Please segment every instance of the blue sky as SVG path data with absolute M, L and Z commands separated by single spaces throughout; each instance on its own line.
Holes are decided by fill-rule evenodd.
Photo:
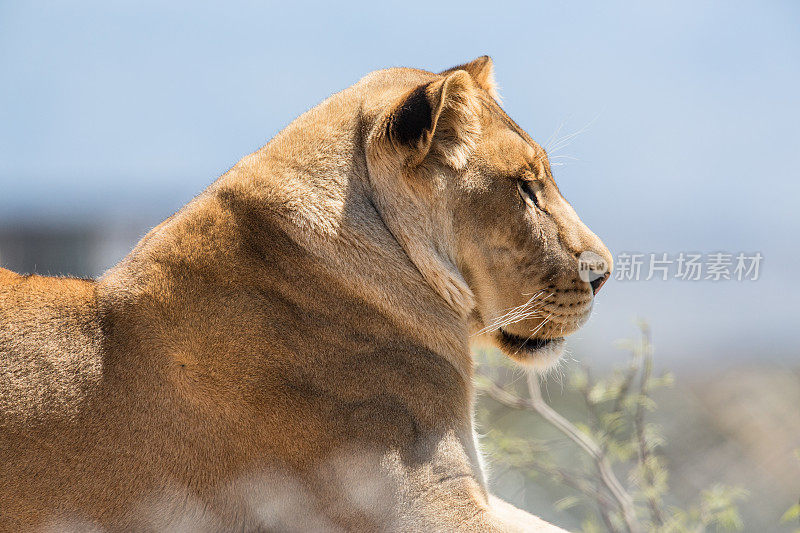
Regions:
M 0 10 L 0 221 L 50 220 L 141 221 L 143 227 L 157 223 L 308 108 L 372 70 L 390 66 L 414 66 L 436 71 L 487 53 L 493 57 L 506 111 L 537 140 L 581 132 L 557 152 L 556 180 L 568 200 L 614 252 L 760 251 L 765 255 L 761 280 L 747 283 L 611 282 L 604 288 L 595 317 L 574 342 L 578 359 L 632 332 L 630 318 L 641 314 L 652 321 L 658 347 L 667 357 L 690 361 L 705 353 L 735 357 L 798 357 L 790 329 L 796 326 L 795 312 L 798 218 L 800 129 L 800 4 L 785 2 L 556 3 L 382 2 L 329 3 L 183 2 L 1 2 Z

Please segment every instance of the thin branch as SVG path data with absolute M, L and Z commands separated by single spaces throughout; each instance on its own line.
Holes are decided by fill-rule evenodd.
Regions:
M 529 461 L 524 463 L 544 475 L 555 477 L 564 482 L 565 484 L 574 488 L 596 502 L 602 507 L 608 509 L 613 509 L 616 505 L 614 501 L 610 500 L 606 494 L 590 485 L 588 480 L 575 473 L 555 467 L 551 467 L 535 461 Z
M 652 362 L 650 332 L 648 326 L 642 325 L 642 343 L 641 347 L 642 367 L 639 388 L 639 395 L 634 420 L 634 424 L 638 445 L 639 458 L 645 483 L 652 488 L 654 484 L 654 478 L 652 470 L 648 463 L 650 455 L 646 440 L 644 429 L 644 400 L 648 395 L 648 386 L 652 370 Z M 664 522 L 664 517 L 658 502 L 651 493 L 647 498 L 648 507 L 654 524 L 660 527 Z
M 635 349 L 627 367 L 622 384 L 620 385 L 620 389 L 616 397 L 613 409 L 615 411 L 621 411 L 623 401 L 627 398 L 634 380 L 639 373 L 641 365 L 641 358 L 636 356 Z
M 628 531 L 632 533 L 639 533 L 642 529 L 636 517 L 632 499 L 615 476 L 606 455 L 601 448 L 592 438 L 581 431 L 548 405 L 543 399 L 537 378 L 534 374 L 529 374 L 527 380 L 530 399 L 522 398 L 506 391 L 488 379 L 483 387 L 486 393 L 499 402 L 513 408 L 531 410 L 536 412 L 591 456 L 598 470 L 602 483 L 614 499 L 619 508 Z
M 610 532 L 617 531 L 613 523 L 609 510 L 606 506 L 602 505 L 598 502 L 597 506 L 600 512 L 601 517 L 608 531 Z M 601 487 L 601 481 L 597 479 L 597 485 Z
M 530 398 L 530 404 L 535 411 L 551 424 L 567 436 L 593 458 L 603 483 L 619 505 L 627 529 L 632 533 L 638 533 L 642 529 L 636 517 L 633 501 L 614 474 L 607 457 L 598 444 L 590 437 L 581 431 L 547 404 L 543 399 L 537 376 L 531 373 L 527 379 Z
M 611 514 L 615 512 L 617 508 L 616 502 L 611 500 L 603 489 L 602 483 L 597 479 L 597 487 L 592 486 L 591 480 L 577 473 L 573 472 L 543 463 L 534 459 L 526 459 L 521 466 L 505 460 L 508 465 L 517 467 L 524 466 L 557 480 L 577 490 L 596 503 L 602 518 L 607 527 L 610 532 L 616 531 L 611 519 Z

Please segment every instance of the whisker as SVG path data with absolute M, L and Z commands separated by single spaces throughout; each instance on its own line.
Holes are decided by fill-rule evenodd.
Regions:
M 537 301 L 537 297 L 544 293 L 544 290 L 540 290 L 523 305 L 513 308 L 508 312 L 496 318 L 486 326 L 477 332 L 473 334 L 473 336 L 482 334 L 534 316 L 536 316 L 543 305 L 554 293 L 550 293 Z
M 585 132 L 596 122 L 600 115 L 599 113 L 587 123 L 587 124 L 578 130 L 570 134 L 564 136 L 556 141 L 551 147 L 549 143 L 547 151 L 550 158 L 552 158 L 552 154 L 559 150 L 564 148 L 570 144 L 576 137 Z
M 568 119 L 563 119 L 551 136 L 547 140 L 545 143 L 545 151 L 550 153 L 550 148 L 553 142 L 566 124 Z

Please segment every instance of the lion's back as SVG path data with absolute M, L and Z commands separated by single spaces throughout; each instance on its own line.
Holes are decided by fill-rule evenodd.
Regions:
M 22 276 L 0 268 L 0 426 L 9 429 L 15 426 L 41 423 L 72 416 L 101 376 L 102 368 L 100 354 L 101 327 L 97 311 L 94 282 L 80 279 Z

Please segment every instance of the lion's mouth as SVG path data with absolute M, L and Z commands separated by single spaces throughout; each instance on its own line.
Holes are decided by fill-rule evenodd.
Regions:
M 506 354 L 515 359 L 525 362 L 540 362 L 538 359 L 557 360 L 563 351 L 565 341 L 564 337 L 548 338 L 550 339 L 519 336 L 500 328 L 498 328 L 496 337 L 499 342 L 499 346 Z
M 498 331 L 502 342 L 510 348 L 515 349 L 523 350 L 528 352 L 541 350 L 552 345 L 552 344 L 564 341 L 563 337 L 547 339 L 540 338 L 524 337 L 509 332 L 499 327 Z

